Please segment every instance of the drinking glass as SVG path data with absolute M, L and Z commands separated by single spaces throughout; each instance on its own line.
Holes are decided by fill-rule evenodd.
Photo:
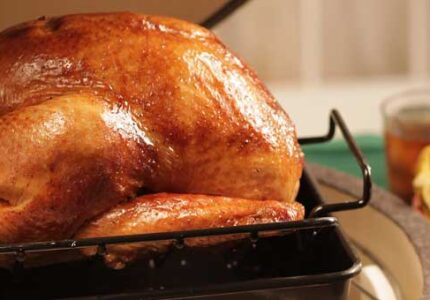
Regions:
M 399 196 L 407 202 L 410 203 L 414 192 L 412 182 L 415 175 L 417 159 L 421 151 L 425 146 L 430 144 L 430 89 L 423 89 L 408 91 L 395 95 L 385 100 L 382 105 L 382 111 L 384 123 L 384 136 L 389 188 L 394 193 Z

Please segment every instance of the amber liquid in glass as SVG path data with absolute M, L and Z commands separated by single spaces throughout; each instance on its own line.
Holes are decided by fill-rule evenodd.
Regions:
M 410 204 L 413 194 L 413 189 L 412 182 L 415 175 L 415 168 L 417 159 L 422 148 L 428 144 L 428 141 L 416 140 L 412 140 L 402 137 L 396 135 L 386 131 L 385 135 L 388 175 L 390 190 L 402 198 Z
M 388 176 L 390 190 L 410 204 L 414 192 L 412 183 L 415 176 L 417 160 L 421 151 L 425 146 L 430 144 L 430 121 L 428 118 L 430 108 L 417 107 L 406 109 L 399 111 L 396 117 L 386 122 L 385 131 L 385 141 Z

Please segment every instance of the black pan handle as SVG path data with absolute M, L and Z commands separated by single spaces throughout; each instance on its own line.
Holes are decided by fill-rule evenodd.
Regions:
M 207 18 L 207 19 L 200 23 L 200 25 L 209 29 L 213 27 L 225 19 L 235 11 L 241 6 L 247 2 L 249 1 L 247 0 L 230 0 L 218 10 L 213 14 Z
M 323 136 L 317 137 L 299 138 L 299 143 L 302 145 L 326 142 L 332 140 L 335 134 L 336 126 L 338 126 L 348 146 L 355 158 L 361 170 L 363 181 L 362 197 L 354 201 L 350 201 L 332 204 L 322 204 L 315 207 L 310 213 L 310 217 L 319 217 L 332 212 L 349 210 L 361 208 L 367 205 L 371 197 L 372 186 L 371 175 L 371 168 L 367 162 L 361 151 L 355 142 L 351 134 L 339 112 L 337 110 L 333 109 L 330 114 L 329 126 L 329 130 L 327 134 Z

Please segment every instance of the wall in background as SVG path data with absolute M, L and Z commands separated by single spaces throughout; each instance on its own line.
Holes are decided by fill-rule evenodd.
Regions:
M 261 76 L 267 80 L 287 79 L 295 81 L 316 82 L 327 80 L 395 75 L 411 75 L 428 76 L 430 68 L 430 1 L 425 0 L 268 0 L 252 0 L 231 18 L 218 26 L 216 31 L 226 43 L 253 65 Z
M 324 1 L 321 9 L 322 37 L 323 42 L 322 51 L 322 59 L 323 63 L 322 76 L 328 78 L 348 76 L 375 76 L 383 74 L 406 74 L 408 70 L 408 40 L 407 29 L 408 7 L 406 0 L 330 0 Z
M 291 80 L 298 80 L 300 73 L 300 0 L 272 0 L 266 1 L 256 0 L 252 0 L 231 17 L 215 28 L 216 33 L 220 36 L 223 41 L 253 66 L 257 71 L 257 73 L 265 79 L 272 79 L 283 78 Z

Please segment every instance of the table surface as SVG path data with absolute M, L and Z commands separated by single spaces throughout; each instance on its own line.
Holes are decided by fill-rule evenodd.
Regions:
M 352 233 L 356 236 L 360 236 L 361 240 L 369 240 L 363 244 L 376 257 L 382 261 L 386 261 L 387 269 L 398 267 L 400 262 L 408 257 L 407 263 L 395 273 L 399 278 L 398 282 L 406 288 L 403 289 L 411 293 L 417 290 L 411 287 L 420 281 L 421 299 L 430 299 L 430 238 L 430 222 L 409 207 L 400 199 L 384 189 L 374 186 L 369 207 L 362 209 L 345 212 L 341 212 L 336 215 L 341 221 L 341 225 L 347 229 L 347 235 Z M 324 198 L 329 202 L 334 199 L 326 193 L 336 193 L 340 196 L 334 201 L 349 201 L 360 197 L 362 190 L 362 183 L 360 179 L 332 169 L 309 163 L 307 167 L 311 174 L 315 177 L 322 189 Z M 411 268 L 414 264 L 417 271 L 407 273 L 407 268 Z M 409 248 L 408 254 L 402 254 L 402 250 Z M 387 222 L 394 226 L 383 226 Z M 409 297 L 408 299 L 419 299 L 416 297 Z

